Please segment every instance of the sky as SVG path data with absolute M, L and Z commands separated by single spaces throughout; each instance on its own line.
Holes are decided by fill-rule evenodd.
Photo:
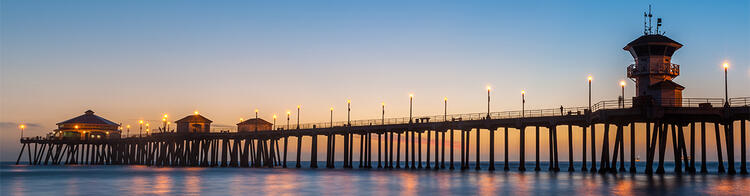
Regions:
M 643 34 L 643 12 L 652 4 L 654 16 L 663 18 L 665 35 L 685 45 L 673 55 L 672 63 L 681 64 L 681 75 L 674 81 L 686 87 L 683 97 L 723 97 L 723 62 L 729 62 L 729 97 L 750 97 L 750 2 L 742 0 L 732 1 L 372 1 L 148 1 L 42 0 L 38 1 L 4 0 L 0 3 L 0 155 L 2 161 L 14 160 L 20 148 L 18 124 L 28 124 L 24 137 L 43 135 L 54 129 L 56 123 L 75 117 L 90 109 L 98 115 L 118 123 L 136 125 L 138 120 L 157 121 L 167 113 L 172 121 L 197 111 L 214 121 L 213 127 L 230 129 L 242 118 L 251 118 L 255 109 L 259 109 L 261 118 L 270 119 L 273 114 L 281 115 L 302 105 L 301 122 L 328 122 L 330 106 L 336 121 L 345 120 L 346 99 L 352 99 L 352 119 L 380 118 L 380 103 L 386 103 L 386 117 L 408 117 L 409 94 L 414 93 L 414 116 L 442 114 L 444 97 L 448 97 L 448 113 L 474 113 L 486 111 L 486 86 L 493 87 L 491 111 L 520 110 L 520 90 L 526 90 L 526 109 L 585 106 L 587 102 L 586 76 L 593 76 L 593 102 L 618 99 L 620 80 L 627 80 L 626 97 L 634 94 L 633 83 L 625 77 L 626 66 L 634 62 L 630 54 L 621 48 Z

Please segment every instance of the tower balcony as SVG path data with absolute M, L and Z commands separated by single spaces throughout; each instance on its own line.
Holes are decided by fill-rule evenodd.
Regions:
M 680 65 L 676 64 L 668 63 L 662 63 L 658 64 L 653 64 L 646 66 L 640 66 L 637 64 L 632 64 L 627 67 L 627 76 L 630 78 L 634 78 L 641 75 L 658 75 L 656 74 L 668 75 L 672 77 L 675 77 L 679 75 L 680 71 L 679 69 Z

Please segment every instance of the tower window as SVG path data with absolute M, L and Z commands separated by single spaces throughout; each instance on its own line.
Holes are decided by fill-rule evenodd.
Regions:
M 664 55 L 665 53 L 665 46 L 661 46 L 657 45 L 655 46 L 651 46 L 650 49 L 650 54 L 653 55 Z

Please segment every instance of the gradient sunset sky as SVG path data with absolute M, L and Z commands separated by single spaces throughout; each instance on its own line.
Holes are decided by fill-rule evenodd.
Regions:
M 80 115 L 89 109 L 112 121 L 135 125 L 139 119 L 158 121 L 165 112 L 174 120 L 197 111 L 214 121 L 214 127 L 233 126 L 241 118 L 251 118 L 256 107 L 266 120 L 302 105 L 301 122 L 328 122 L 330 106 L 335 108 L 335 120 L 345 120 L 346 99 L 352 99 L 352 119 L 379 118 L 381 101 L 386 103 L 386 117 L 408 117 L 409 93 L 415 94 L 414 115 L 436 115 L 442 113 L 444 96 L 449 98 L 449 113 L 472 113 L 486 111 L 486 86 L 492 86 L 492 111 L 520 110 L 520 90 L 526 90 L 527 109 L 585 106 L 587 102 L 586 76 L 594 76 L 593 102 L 617 99 L 620 80 L 627 80 L 627 97 L 634 94 L 633 82 L 625 78 L 625 68 L 634 61 L 623 46 L 643 33 L 643 13 L 652 3 L 655 16 L 663 18 L 666 35 L 686 46 L 674 54 L 673 63 L 681 64 L 681 75 L 674 81 L 686 87 L 684 97 L 724 97 L 722 62 L 729 62 L 729 97 L 750 97 L 750 2 L 745 0 L 725 1 L 388 1 L 155 1 L 145 0 L 123 1 L 42 1 L 2 0 L 0 6 L 0 161 L 14 160 L 20 148 L 18 123 L 28 124 L 25 136 L 44 135 L 55 128 L 55 123 Z M 561 132 L 561 157 L 567 157 L 567 132 Z

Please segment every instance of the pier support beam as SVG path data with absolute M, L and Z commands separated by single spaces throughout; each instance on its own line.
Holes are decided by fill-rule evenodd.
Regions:
M 504 166 L 503 170 L 505 171 L 509 171 L 510 170 L 509 165 L 508 140 L 508 127 L 504 127 Z
M 434 130 L 434 158 L 434 168 L 435 170 L 439 170 L 440 169 L 439 160 L 439 149 L 440 145 L 439 141 L 439 132 L 438 130 Z
M 592 172 L 596 172 L 597 171 L 596 164 L 596 150 L 595 145 L 596 147 L 595 136 L 595 130 L 596 124 L 594 123 L 595 124 L 591 124 L 591 167 L 590 171 Z
M 604 126 L 603 140 L 602 149 L 601 162 L 600 164 L 601 166 L 599 170 L 599 173 L 603 173 L 608 171 L 609 169 L 609 132 L 610 124 L 605 123 Z
M 393 168 L 393 161 L 394 163 L 393 156 L 393 149 L 394 137 L 393 139 L 394 132 L 390 131 L 388 133 L 389 137 L 388 142 L 389 140 L 388 147 L 388 166 L 389 170 L 391 168 Z
M 383 142 L 381 133 L 377 133 L 378 141 L 377 140 L 378 144 L 377 146 L 378 150 L 377 149 L 378 156 L 378 163 L 377 168 L 382 168 L 381 161 L 382 142 Z
M 296 163 L 295 167 L 297 168 L 301 168 L 301 149 L 302 145 L 303 137 L 302 135 L 298 135 L 297 138 L 297 142 L 296 159 Z
M 416 149 L 415 131 L 410 131 L 411 133 L 411 163 L 410 168 L 412 169 L 416 169 L 416 158 L 415 160 L 416 153 L 415 149 Z
M 696 123 L 692 122 L 690 124 L 690 155 L 689 172 L 692 174 L 696 173 L 695 162 L 695 124 Z
M 525 164 L 525 131 L 526 127 L 522 125 L 520 129 L 520 146 L 519 151 L 520 160 L 519 171 L 526 171 Z
M 431 139 L 430 130 L 426 130 L 427 139 L 426 142 L 426 164 L 425 168 L 427 169 L 431 169 L 431 163 L 430 158 L 431 152 L 430 148 L 431 144 Z
M 567 125 L 568 127 L 568 149 L 569 159 L 568 163 L 569 163 L 568 171 L 571 172 L 575 171 L 574 167 L 573 154 L 573 146 L 572 129 L 573 125 Z
M 536 129 L 535 136 L 536 141 L 535 146 L 535 167 L 534 171 L 539 171 L 541 170 L 540 165 L 540 145 L 539 147 L 540 139 L 540 128 L 539 126 L 535 126 L 535 131 Z
M 396 156 L 396 168 L 400 168 L 401 152 L 401 135 L 400 133 L 396 133 L 397 137 L 397 141 Z
M 465 149 L 466 148 L 465 141 L 465 132 L 466 131 L 462 130 L 460 132 L 461 138 L 460 136 L 461 143 L 460 154 L 461 158 L 460 167 L 462 170 L 465 169 Z
M 746 120 L 741 120 L 740 123 L 741 130 L 740 131 L 740 141 L 741 145 L 740 149 L 741 153 L 741 164 L 740 173 L 743 174 L 748 174 L 747 168 L 746 151 L 746 124 Z
M 727 149 L 728 167 L 728 174 L 736 174 L 734 154 L 734 136 L 733 123 L 730 119 L 725 125 L 724 127 L 725 131 L 725 136 Z
M 489 128 L 489 138 L 490 136 L 489 143 L 490 143 L 489 150 L 489 166 L 488 170 L 490 171 L 494 171 L 495 169 L 495 158 L 494 160 L 495 151 L 494 134 L 495 136 L 494 131 L 497 129 L 495 128 Z
M 445 169 L 445 148 L 446 148 L 445 144 L 446 130 L 442 130 L 441 133 L 441 160 L 440 167 L 441 169 Z
M 455 169 L 454 166 L 454 130 L 452 129 L 450 129 L 450 151 L 450 160 L 449 169 L 451 170 Z
M 586 172 L 588 171 L 587 166 L 587 155 L 586 151 L 587 139 L 586 140 L 587 134 L 587 130 L 588 126 L 582 126 L 582 164 L 581 171 Z
M 636 173 L 635 160 L 636 162 L 635 153 L 635 142 L 636 138 L 635 131 L 635 122 L 632 122 L 630 125 L 630 167 L 629 169 L 630 173 Z
M 706 141 L 705 128 L 706 130 L 705 122 L 703 121 L 700 122 L 701 128 L 701 166 L 700 173 L 704 174 L 708 173 L 707 169 L 706 152 Z
M 311 155 L 310 162 L 310 168 L 318 168 L 317 163 L 317 148 L 318 144 L 317 139 L 318 136 L 314 134 L 312 136 L 311 146 L 311 150 L 310 157 Z
M 480 164 L 480 128 L 476 128 L 476 150 L 475 159 L 476 157 L 475 166 L 475 170 L 479 170 L 481 169 Z
M 725 168 L 724 168 L 722 152 L 721 147 L 720 131 L 718 122 L 714 122 L 715 128 L 717 150 L 718 162 L 719 166 L 718 167 L 718 173 L 725 173 Z

